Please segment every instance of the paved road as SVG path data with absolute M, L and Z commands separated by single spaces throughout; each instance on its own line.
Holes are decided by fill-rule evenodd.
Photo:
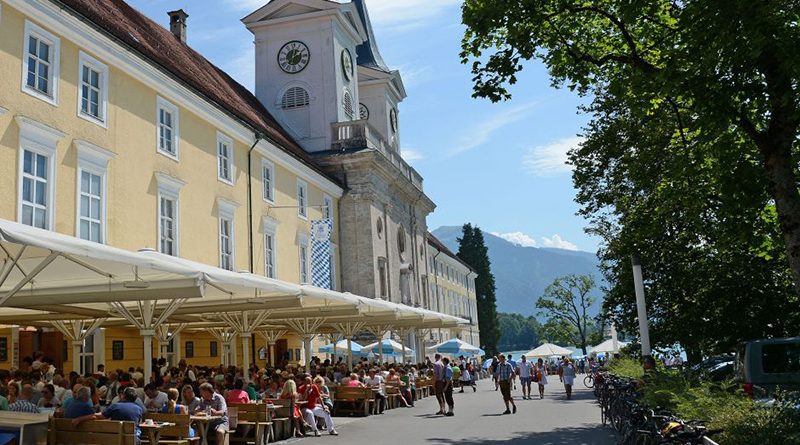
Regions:
M 499 391 L 495 392 L 493 384 L 488 380 L 479 381 L 477 393 L 469 389 L 463 394 L 455 393 L 455 417 L 445 417 L 432 415 L 439 409 L 434 396 L 417 402 L 416 407 L 408 409 L 400 408 L 388 411 L 382 415 L 365 418 L 334 418 L 341 436 L 331 437 L 324 433 L 321 438 L 297 439 L 296 443 L 315 443 L 329 445 L 467 445 L 611 445 L 615 443 L 609 428 L 599 426 L 599 412 L 591 392 L 583 388 L 573 394 L 573 400 L 566 400 L 563 388 L 555 375 L 550 380 L 544 399 L 522 400 L 519 388 L 513 393 L 519 410 L 516 415 L 501 415 L 504 408 Z

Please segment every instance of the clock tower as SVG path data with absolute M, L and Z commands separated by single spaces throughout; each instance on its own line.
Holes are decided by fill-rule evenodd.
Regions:
M 255 88 L 256 96 L 289 133 L 309 152 L 329 150 L 332 143 L 331 123 L 359 120 L 359 92 L 355 62 L 356 48 L 368 38 L 354 3 L 340 3 L 324 0 L 274 0 L 241 20 L 254 35 L 256 71 Z

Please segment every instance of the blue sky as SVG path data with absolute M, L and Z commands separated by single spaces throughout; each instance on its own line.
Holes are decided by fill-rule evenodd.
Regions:
M 546 71 L 540 64 L 529 64 L 512 90 L 513 100 L 495 105 L 488 100 L 471 98 L 471 77 L 468 66 L 460 64 L 458 55 L 464 27 L 460 24 L 460 0 L 367 0 L 380 51 L 389 66 L 400 70 L 409 95 L 399 108 L 403 156 L 425 177 L 425 191 L 439 206 L 427 221 L 431 230 L 442 225 L 459 225 L 468 221 L 478 224 L 483 230 L 499 234 L 520 244 L 596 251 L 598 240 L 583 233 L 585 221 L 578 216 L 569 169 L 564 164 L 566 150 L 579 142 L 578 135 L 588 118 L 577 114 L 577 107 L 583 101 L 568 90 L 557 90 L 551 87 Z M 188 12 L 188 43 L 251 90 L 254 80 L 252 35 L 240 22 L 241 18 L 265 4 L 266 0 L 127 0 L 134 6 L 163 25 L 168 26 L 167 11 L 182 8 Z

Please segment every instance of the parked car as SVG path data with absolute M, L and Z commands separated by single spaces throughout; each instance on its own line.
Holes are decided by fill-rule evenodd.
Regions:
M 734 371 L 735 357 L 732 353 L 728 355 L 712 356 L 690 367 L 687 371 L 688 375 L 693 378 L 714 381 L 721 381 L 734 378 Z
M 741 343 L 737 349 L 735 367 L 735 374 L 737 379 L 743 386 L 744 391 L 750 396 L 757 399 L 768 398 L 777 390 L 800 391 L 800 337 L 755 340 Z

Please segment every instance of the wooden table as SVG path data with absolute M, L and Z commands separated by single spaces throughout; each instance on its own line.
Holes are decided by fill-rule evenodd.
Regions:
M 222 416 L 208 415 L 190 415 L 190 420 L 197 425 L 197 430 L 199 434 L 200 438 L 200 445 L 208 445 L 208 439 L 207 441 L 208 431 L 211 422 L 218 420 L 222 418 Z
M 49 415 L 45 414 L 26 413 L 5 411 L 0 411 L 0 428 L 8 429 L 19 430 L 20 434 L 19 445 L 46 445 L 47 440 Z
M 151 445 L 158 445 L 160 437 L 160 430 L 165 427 L 170 426 L 174 426 L 174 423 L 162 422 L 154 422 L 153 424 L 143 423 L 138 424 L 140 429 L 147 434 L 150 444 Z

